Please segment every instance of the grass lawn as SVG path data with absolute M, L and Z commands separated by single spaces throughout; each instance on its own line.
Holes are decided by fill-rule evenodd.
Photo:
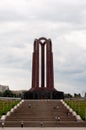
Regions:
M 65 100 L 65 101 L 76 113 L 80 115 L 83 120 L 86 120 L 86 100 L 80 100 L 76 99 L 74 100 Z
M 18 103 L 21 101 L 19 100 L 18 100 L 10 99 L 11 100 L 8 99 L 4 100 L 0 100 L 0 117 L 5 114 L 8 112 L 6 111 L 8 111 L 12 108 Z

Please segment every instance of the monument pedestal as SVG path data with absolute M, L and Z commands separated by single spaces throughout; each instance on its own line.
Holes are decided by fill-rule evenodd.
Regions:
M 38 89 L 31 89 L 28 91 L 24 93 L 24 99 L 63 99 L 64 97 L 64 93 L 60 91 L 54 90 L 56 89 L 49 90 L 45 88 L 40 88 Z

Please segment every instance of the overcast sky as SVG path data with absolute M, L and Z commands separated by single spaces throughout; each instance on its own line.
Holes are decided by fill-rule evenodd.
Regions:
M 66 93 L 82 93 L 86 92 L 86 0 L 0 0 L 0 84 L 9 86 L 11 90 L 21 90 L 19 89 L 27 90 L 32 87 L 31 86 L 31 81 L 32 71 L 31 73 L 32 65 L 32 61 L 33 43 L 35 38 L 46 37 L 46 38 L 50 38 L 52 40 L 54 65 L 54 80 L 55 88 L 58 90 L 63 91 Z

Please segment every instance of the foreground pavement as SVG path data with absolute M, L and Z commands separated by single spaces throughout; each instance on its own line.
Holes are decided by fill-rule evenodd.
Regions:
M 0 126 L 0 130 L 4 130 L 2 129 L 7 130 L 86 130 L 86 127 L 81 127 L 83 128 L 79 127 L 81 128 L 77 127 L 43 127 L 45 128 L 41 127 L 43 128 L 37 127 L 33 127 L 35 128 L 31 127 L 23 128 L 25 127 L 21 128 L 17 127 L 7 127 L 1 128 Z

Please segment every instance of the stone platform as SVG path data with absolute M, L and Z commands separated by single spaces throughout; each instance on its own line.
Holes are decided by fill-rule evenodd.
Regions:
M 23 98 L 26 99 L 64 99 L 64 93 L 60 91 L 55 90 L 54 88 L 49 90 L 50 89 L 44 88 L 39 88 L 33 89 L 33 88 L 28 91 L 24 93 Z

